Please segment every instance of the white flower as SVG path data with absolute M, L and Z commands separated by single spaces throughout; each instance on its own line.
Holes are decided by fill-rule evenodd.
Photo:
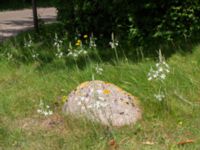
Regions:
M 158 101 L 162 101 L 165 97 L 166 96 L 162 93 L 158 93 L 160 94 L 154 94 L 154 96 Z
M 87 55 L 88 53 L 86 50 L 82 49 L 76 52 L 80 55 Z
M 96 45 L 95 40 L 96 40 L 93 36 L 93 34 L 91 34 L 89 44 L 89 48 L 92 49 L 96 49 Z
M 153 73 L 153 77 L 156 78 L 158 76 L 157 71 L 154 75 Z
M 69 44 L 68 52 L 67 56 L 70 57 L 74 58 L 72 59 L 77 59 L 79 56 L 84 55 L 84 56 L 88 54 L 88 52 L 82 47 L 82 43 L 80 46 L 81 47 L 75 48 L 73 48 L 71 44 L 71 41 Z
M 50 114 L 49 113 L 45 111 L 42 113 L 46 116 Z
M 38 109 L 37 112 L 40 113 L 43 111 L 40 109 Z
M 72 54 L 71 50 L 67 55 L 68 56 L 72 55 Z
M 115 43 L 116 48 L 118 45 L 119 45 L 117 40 Z
M 56 33 L 55 32 L 54 44 L 52 45 L 56 48 L 57 52 L 56 55 L 58 58 L 62 58 L 63 56 L 63 52 L 61 51 L 62 47 L 62 45 L 63 41 L 58 39 L 58 37 Z
M 165 74 L 161 74 L 160 77 L 160 78 L 164 80 L 166 77 L 166 75 Z
M 163 68 L 161 67 L 157 70 L 160 72 L 164 71 L 163 70 Z
M 109 44 L 113 50 L 115 47 L 113 42 L 109 42 Z
M 111 41 L 109 42 L 109 46 L 110 45 L 112 49 L 116 49 L 118 47 L 119 43 L 116 39 L 115 40 L 114 34 L 113 32 L 111 35 Z
M 163 65 L 165 65 L 165 67 L 169 68 L 169 65 L 164 61 L 163 60 Z
M 76 54 L 75 52 L 73 55 L 74 58 L 77 58 L 78 56 L 77 52 Z
M 85 56 L 88 52 L 84 50 L 83 53 Z
M 63 56 L 63 52 L 59 51 L 56 53 L 56 55 L 58 58 L 62 58 Z
M 166 62 L 158 62 L 160 63 L 156 63 L 156 67 L 155 70 L 151 68 L 148 74 L 147 73 L 148 79 L 149 81 L 155 79 L 163 80 L 167 77 L 166 76 L 170 71 L 169 72 L 169 67 L 166 63 Z M 162 64 L 164 63 L 165 65 Z M 168 67 L 166 67 L 167 65 Z
M 117 48 L 118 44 L 118 40 L 117 42 L 109 42 L 109 44 L 113 50 L 114 49 Z
M 52 115 L 53 113 L 53 111 L 49 111 L 49 113 L 47 114 Z
M 103 70 L 104 69 L 98 66 L 100 65 L 97 64 L 95 69 L 97 74 L 102 75 Z
M 156 67 L 160 66 L 159 65 L 159 63 L 156 63 Z
M 40 100 L 39 109 L 37 109 L 37 111 L 40 115 L 41 114 L 45 116 L 54 114 L 52 113 L 54 112 L 50 110 L 50 106 L 48 105 L 45 106 L 42 100 Z
M 28 42 L 25 38 L 24 41 L 24 46 L 25 48 L 29 48 L 33 47 L 33 44 L 32 39 L 30 35 L 28 35 Z
M 10 60 L 14 57 L 13 56 L 12 54 L 8 52 L 7 55 L 7 59 Z
M 40 55 L 36 53 L 34 53 L 33 55 L 32 53 L 32 58 L 34 58 L 34 59 L 38 57 Z

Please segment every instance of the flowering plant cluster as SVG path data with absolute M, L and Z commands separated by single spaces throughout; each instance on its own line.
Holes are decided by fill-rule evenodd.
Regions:
M 32 57 L 34 60 L 38 58 L 39 56 L 39 54 L 34 51 L 32 53 Z
M 52 115 L 53 113 L 54 112 L 50 110 L 50 106 L 49 105 L 45 105 L 43 101 L 41 100 L 40 99 L 39 109 L 37 109 L 37 111 L 40 115 L 41 114 L 45 116 Z
M 112 49 L 116 49 L 118 47 L 119 43 L 120 42 L 116 39 L 115 38 L 114 33 L 112 33 L 111 36 L 111 42 L 110 40 L 109 44 Z
M 39 57 L 39 54 L 35 51 L 34 46 L 34 44 L 31 36 L 29 35 L 28 34 L 28 39 L 24 39 L 24 48 L 26 48 L 30 51 L 32 59 L 35 60 Z
M 25 37 L 24 42 L 24 47 L 27 48 L 32 48 L 33 47 L 33 43 L 32 39 L 30 35 L 28 35 L 28 41 Z
M 165 79 L 167 74 L 171 71 L 169 71 L 169 65 L 164 61 L 162 61 L 156 64 L 156 68 L 154 69 L 151 68 L 150 72 L 148 74 L 148 80 L 152 80 L 156 79 L 163 80 Z
M 56 47 L 57 50 L 61 50 L 62 45 L 63 41 L 58 39 L 58 36 L 55 32 L 54 45 L 53 43 L 54 47 Z
M 85 56 L 88 55 L 88 50 L 87 52 L 86 48 L 89 47 L 89 49 L 95 49 L 96 47 L 95 39 L 92 34 L 89 38 L 89 44 L 88 41 L 88 35 L 85 35 L 83 36 L 84 40 L 83 42 L 80 38 L 77 38 L 81 36 L 79 33 L 79 36 L 75 38 L 75 42 L 73 47 L 71 42 L 69 42 L 69 45 L 67 49 L 67 55 L 65 56 L 72 58 L 76 60 L 81 56 Z M 53 46 L 55 47 L 57 51 L 56 53 L 56 57 L 61 58 L 65 57 L 64 56 L 63 47 L 63 40 L 61 40 L 59 39 L 57 34 L 55 34 L 54 42 Z M 86 44 L 83 44 L 84 43 Z
M 92 49 L 96 49 L 96 41 L 95 43 L 96 39 L 96 37 L 95 39 L 92 33 L 89 40 L 89 48 Z
M 100 75 L 102 75 L 103 71 L 103 68 L 101 67 L 97 64 L 95 68 L 96 73 Z
M 164 90 L 162 90 L 163 88 L 164 82 L 163 82 L 166 78 L 168 73 L 169 75 L 170 71 L 170 68 L 168 64 L 164 61 L 164 57 L 162 55 L 161 50 L 159 50 L 159 61 L 160 62 L 156 63 L 154 70 L 152 67 L 150 70 L 148 74 L 147 73 L 148 79 L 149 81 L 154 80 L 156 80 L 161 81 L 159 91 L 156 95 L 155 93 L 154 96 L 157 100 L 161 102 L 162 101 L 166 98 L 166 96 Z
M 13 58 L 13 57 L 12 53 L 8 53 L 10 52 L 6 53 L 6 56 L 8 60 L 12 60 Z
M 111 42 L 110 40 L 109 44 L 113 50 L 114 50 L 117 61 L 119 60 L 117 49 L 117 48 L 119 44 L 118 40 L 115 38 L 114 33 L 112 33 L 111 36 Z
M 56 53 L 56 57 L 61 58 L 63 57 L 62 47 L 63 41 L 59 39 L 58 40 L 58 36 L 55 32 L 54 42 L 53 46 L 55 47 L 57 52 Z
M 69 58 L 71 58 L 75 60 L 79 59 L 80 57 L 84 57 L 88 55 L 89 52 L 96 52 L 97 45 L 96 42 L 97 39 L 94 36 L 92 32 L 91 35 L 84 34 L 86 35 L 77 34 L 76 38 L 75 36 L 75 41 L 72 45 L 72 42 L 69 42 L 69 46 L 66 46 L 65 42 L 65 38 L 60 38 L 57 33 L 55 33 L 53 41 L 53 44 L 52 44 L 56 51 L 55 52 L 55 57 L 60 59 L 68 57 Z M 30 51 L 29 54 L 31 54 L 32 59 L 34 60 L 38 60 L 40 55 L 36 50 L 36 45 L 33 41 L 31 36 L 29 34 L 28 37 L 24 39 L 24 48 L 28 49 Z M 117 48 L 119 44 L 118 40 L 115 37 L 113 32 L 111 35 L 111 40 L 109 43 L 110 47 L 113 49 L 114 49 L 117 60 L 118 60 Z M 9 55 L 9 60 L 11 57 L 11 55 Z M 97 72 L 99 72 L 98 70 Z
M 155 69 L 151 68 L 148 74 L 148 80 L 153 80 L 155 79 L 164 80 L 169 72 L 170 72 L 169 67 L 169 65 L 165 62 L 161 53 L 161 51 L 159 51 L 159 63 L 156 63 L 156 65 Z
M 96 40 L 93 35 L 92 33 L 91 36 L 89 38 L 89 44 L 88 41 L 88 35 L 84 34 L 86 35 L 83 35 L 83 37 L 85 41 L 86 45 L 84 45 L 82 41 L 80 39 L 76 38 L 75 46 L 77 46 L 73 48 L 71 42 L 69 44 L 68 52 L 67 56 L 72 57 L 74 59 L 76 59 L 81 56 L 85 56 L 88 55 L 88 51 L 86 50 L 87 46 L 89 49 L 96 49 L 96 45 L 95 40 Z M 79 38 L 81 35 L 82 34 L 79 34 Z
M 165 94 L 162 92 L 157 93 L 159 94 L 154 94 L 154 96 L 158 101 L 162 101 L 165 97 Z
M 73 48 L 70 41 L 69 45 L 68 52 L 67 56 L 70 57 L 71 57 L 76 60 L 77 59 L 79 59 L 77 58 L 81 56 L 85 56 L 89 53 L 83 48 L 82 41 L 81 40 L 77 40 L 75 45 L 78 47 L 74 48 Z

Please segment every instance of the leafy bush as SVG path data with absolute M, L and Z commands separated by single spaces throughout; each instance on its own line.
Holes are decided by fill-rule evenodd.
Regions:
M 117 0 L 119 1 L 113 0 L 109 1 L 103 0 L 104 1 L 92 0 L 94 1 L 88 0 L 58 0 L 57 3 L 58 15 L 58 19 L 62 21 L 66 26 L 69 32 L 74 34 L 74 33 L 78 32 L 83 33 L 89 33 L 93 32 L 97 35 L 103 35 L 111 37 L 110 36 L 111 32 L 114 32 L 127 31 L 129 24 L 128 18 L 130 7 L 127 3 L 122 0 Z
M 132 1 L 130 0 L 109 0 L 111 1 L 103 0 L 100 1 L 96 0 L 59 0 L 55 2 L 58 10 L 58 19 L 63 22 L 70 35 L 78 32 L 83 34 L 88 33 L 94 32 L 96 36 L 110 37 L 111 32 L 115 32 L 119 37 L 123 37 L 123 40 L 126 37 L 134 41 L 141 46 L 144 44 L 144 40 L 148 39 L 155 41 L 159 39 L 171 41 L 171 40 L 182 37 L 188 38 L 195 32 L 200 30 L 200 0 L 192 0 L 194 1 L 187 0 L 183 1 L 179 0 L 167 1 L 161 0 L 157 1 L 139 0 Z

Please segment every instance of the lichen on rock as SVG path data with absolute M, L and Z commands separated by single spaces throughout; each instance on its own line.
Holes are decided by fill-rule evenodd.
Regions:
M 80 85 L 68 95 L 68 99 L 65 103 L 63 107 L 63 112 L 67 114 L 71 114 L 77 116 L 83 116 L 94 121 L 97 121 L 104 125 L 115 126 L 120 126 L 132 124 L 136 122 L 137 120 L 141 118 L 141 111 L 138 105 L 138 102 L 136 98 L 127 92 L 118 87 L 113 84 L 107 82 L 95 80 L 96 81 L 93 81 L 85 82 Z

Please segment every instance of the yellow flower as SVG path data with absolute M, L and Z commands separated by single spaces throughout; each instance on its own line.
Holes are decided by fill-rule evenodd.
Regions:
M 63 104 L 64 103 L 67 101 L 67 96 L 62 96 L 61 100 Z
M 80 43 L 78 42 L 77 41 L 75 45 L 77 46 L 80 46 Z
M 88 38 L 88 35 L 84 35 L 84 38 Z
M 110 90 L 106 89 L 102 92 L 105 94 L 110 94 Z
M 81 44 L 81 40 L 80 39 L 76 41 L 78 42 L 75 43 L 76 46 L 80 46 Z
M 181 120 L 178 124 L 181 125 L 183 124 Z

